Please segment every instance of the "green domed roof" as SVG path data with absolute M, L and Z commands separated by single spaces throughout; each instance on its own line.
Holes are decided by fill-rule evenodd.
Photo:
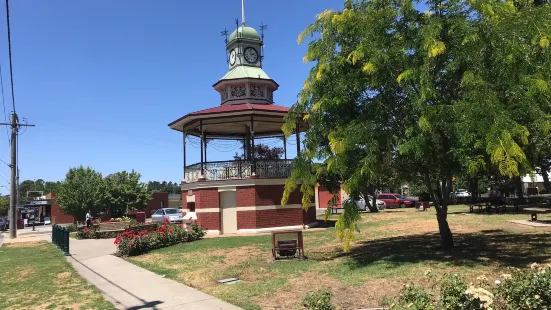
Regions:
M 252 40 L 256 40 L 260 41 L 261 39 L 257 31 L 253 28 L 249 27 L 241 26 L 230 35 L 228 42 L 230 42 L 237 38 L 237 34 L 239 31 L 239 38 L 242 38 Z

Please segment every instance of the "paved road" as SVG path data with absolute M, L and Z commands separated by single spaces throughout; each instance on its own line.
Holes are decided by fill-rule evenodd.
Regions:
M 217 309 L 230 310 L 241 309 L 230 304 L 177 282 L 160 276 L 112 255 L 116 249 L 113 243 L 114 239 L 92 240 L 75 240 L 71 239 L 70 248 L 71 255 L 68 259 L 80 275 L 84 277 L 88 282 L 96 286 L 104 295 L 110 301 L 119 309 L 167 309 L 212 310 Z

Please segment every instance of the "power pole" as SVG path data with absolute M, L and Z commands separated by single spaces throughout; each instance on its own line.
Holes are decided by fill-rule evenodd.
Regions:
M 11 160 L 9 165 L 11 170 L 10 193 L 10 213 L 9 220 L 10 238 L 17 238 L 17 209 L 18 197 L 17 188 L 18 179 L 17 152 L 17 139 L 18 131 L 19 127 L 33 127 L 36 125 L 24 124 L 20 124 L 16 113 L 13 111 L 11 123 L 0 123 L 0 125 L 4 125 L 11 126 Z

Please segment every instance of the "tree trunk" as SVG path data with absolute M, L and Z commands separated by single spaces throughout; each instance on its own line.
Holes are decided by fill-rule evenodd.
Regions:
M 475 203 L 479 196 L 478 187 L 478 178 L 471 178 L 469 182 L 470 183 L 471 199 L 471 203 Z
M 433 185 L 429 175 L 425 173 L 424 179 L 428 190 L 434 202 L 441 240 L 441 248 L 444 250 L 448 250 L 453 248 L 454 246 L 453 236 L 449 227 L 447 220 L 447 210 L 448 210 L 446 201 L 449 197 L 449 193 L 445 194 L 445 189 L 443 190 L 439 185 L 437 191 L 433 190 Z M 444 179 L 442 186 L 447 187 L 447 179 Z
M 550 167 L 548 166 L 542 166 L 541 168 L 541 172 L 543 179 L 544 187 L 547 192 L 547 194 L 550 194 L 551 192 L 551 184 L 549 180 L 549 177 L 548 172 Z
M 514 183 L 517 195 L 517 198 L 522 199 L 524 198 L 524 194 L 522 188 L 522 180 L 521 176 L 515 176 L 514 179 Z
M 371 203 L 369 207 L 370 208 L 370 212 L 379 212 L 376 202 L 376 196 L 374 195 L 373 194 Z
M 441 246 L 443 250 L 448 250 L 454 248 L 453 236 L 448 224 L 447 219 L 447 206 L 441 206 L 440 208 L 436 208 L 437 214 L 437 218 L 441 240 Z
M 379 211 L 375 202 L 376 200 L 375 196 L 374 194 L 371 203 L 368 198 L 369 194 L 370 193 L 374 193 L 374 188 L 373 186 L 369 186 L 366 191 L 362 192 L 362 194 L 366 204 L 366 208 L 368 208 L 370 212 L 374 213 L 379 212 Z

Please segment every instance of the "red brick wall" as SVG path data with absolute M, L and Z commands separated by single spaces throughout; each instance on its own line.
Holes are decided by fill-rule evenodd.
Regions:
M 278 209 L 264 210 L 256 211 L 256 228 L 266 228 L 275 227 L 290 226 L 303 225 L 302 209 L 298 208 L 284 208 L 282 209 Z
M 330 193 L 326 188 L 319 186 L 318 189 L 318 196 L 319 208 L 327 208 L 328 206 L 328 202 L 333 198 L 333 194 Z M 337 206 L 341 206 L 341 199 L 340 192 L 338 193 L 337 202 Z
M 219 201 L 219 195 L 218 188 L 214 188 L 212 189 L 199 189 L 192 191 L 195 196 L 195 205 L 196 209 L 215 208 L 220 208 Z
M 244 187 L 237 187 L 236 190 L 236 206 L 239 207 L 248 207 L 255 206 L 256 204 L 256 190 L 254 186 L 248 186 Z
M 56 205 L 55 199 L 55 195 L 51 193 L 50 193 L 46 195 L 46 199 L 51 199 L 51 223 L 54 224 L 61 224 L 74 223 L 74 218 L 70 215 L 68 215 L 62 212 L 57 204 Z
M 220 230 L 220 213 L 218 212 L 214 212 L 210 213 L 197 213 L 198 221 L 203 227 L 209 230 Z
M 263 186 L 256 186 L 256 206 L 275 205 L 280 205 L 284 190 L 284 185 L 267 185 Z M 289 197 L 287 204 L 300 204 L 302 196 L 298 187 Z
M 316 221 L 316 209 L 315 207 L 311 207 L 306 211 L 303 210 L 303 224 L 306 225 L 310 224 Z
M 284 190 L 284 185 L 260 185 L 258 186 L 237 187 L 236 192 L 236 206 L 239 207 L 262 206 L 280 205 Z M 287 204 L 302 204 L 302 195 L 298 187 L 289 197 Z
M 148 203 L 148 206 L 143 210 L 142 211 L 146 213 L 146 217 L 151 217 L 152 213 L 153 212 L 161 207 L 161 201 L 163 201 L 163 204 L 165 208 L 169 207 L 168 197 L 168 193 L 166 192 L 154 192 L 151 199 Z
M 256 212 L 258 211 L 239 211 L 239 209 L 236 210 L 238 210 L 237 215 L 237 221 L 238 221 L 237 225 L 238 229 L 255 229 L 257 228 L 256 223 L 257 218 L 256 216 Z

